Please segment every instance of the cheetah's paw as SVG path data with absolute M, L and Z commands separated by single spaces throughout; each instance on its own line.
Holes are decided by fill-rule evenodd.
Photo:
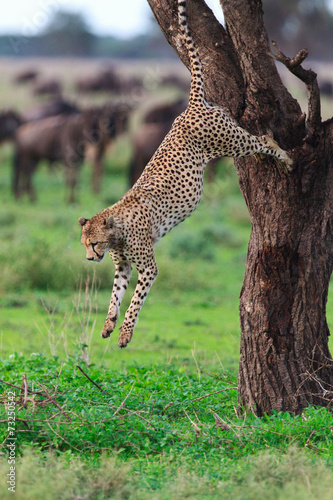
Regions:
M 118 346 L 121 348 L 125 348 L 129 342 L 130 342 L 133 335 L 133 329 L 122 325 L 120 331 L 118 342 Z
M 284 169 L 285 173 L 289 173 L 292 172 L 293 168 L 293 161 L 286 153 L 286 155 L 285 159 L 281 160 L 278 159 L 277 161 L 280 166 Z
M 108 338 L 113 331 L 116 325 L 117 319 L 116 317 L 111 317 L 113 318 L 107 318 L 103 329 L 101 333 L 101 336 L 104 338 Z

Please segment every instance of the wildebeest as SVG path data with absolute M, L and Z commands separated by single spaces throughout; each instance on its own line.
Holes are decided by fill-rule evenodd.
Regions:
M 143 119 L 143 123 L 148 124 L 164 124 L 167 122 L 173 121 L 186 107 L 186 102 L 184 99 L 180 99 L 174 102 L 161 103 L 154 106 L 145 113 Z
M 113 106 L 106 106 L 103 110 L 101 114 L 104 125 L 103 129 L 107 128 L 107 133 L 100 133 L 96 140 L 91 144 L 92 156 L 92 165 L 93 169 L 92 174 L 92 190 L 97 194 L 100 190 L 101 181 L 104 170 L 103 158 L 104 158 L 106 148 L 110 142 L 123 133 L 127 131 L 129 116 L 132 109 L 129 105 L 124 105 L 120 104 Z
M 4 141 L 13 139 L 16 129 L 23 124 L 28 122 L 42 119 L 50 116 L 61 115 L 67 115 L 79 112 L 79 108 L 74 104 L 73 104 L 60 98 L 59 99 L 42 104 L 27 111 L 19 114 L 17 111 L 10 109 L 0 111 L 0 143 Z
M 161 80 L 160 84 L 163 85 L 170 86 L 174 86 L 182 90 L 187 92 L 189 88 L 189 81 L 186 79 L 184 79 L 175 74 L 169 74 L 166 76 L 164 76 Z
M 21 115 L 19 115 L 16 111 L 12 110 L 7 110 L 0 112 L 0 143 L 4 142 L 4 141 L 13 139 L 15 133 L 17 128 L 23 123 L 23 119 Z
M 116 93 L 120 93 L 121 84 L 119 76 L 116 73 L 114 69 L 111 67 L 106 69 L 105 69 L 92 76 L 81 77 L 77 82 L 76 87 L 79 92 L 86 92 L 107 91 Z
M 13 183 L 13 190 L 16 197 L 20 196 L 24 193 L 28 194 L 31 200 L 35 200 L 35 193 L 32 183 L 32 177 L 39 161 L 45 159 L 51 162 L 58 162 L 64 165 L 65 179 L 70 191 L 69 200 L 72 204 L 75 200 L 75 191 L 79 170 L 83 162 L 88 145 L 93 145 L 97 150 L 93 177 L 99 177 L 98 186 L 102 174 L 101 161 L 107 142 L 126 129 L 128 109 L 114 107 L 112 108 L 105 107 L 90 109 L 68 115 L 58 115 L 27 123 L 18 128 L 15 135 L 15 145 Z
M 22 114 L 22 119 L 26 122 L 38 120 L 51 116 L 60 115 L 68 115 L 74 113 L 76 113 L 80 111 L 76 105 L 65 100 L 60 97 L 60 98 L 41 104 L 30 109 Z
M 124 76 L 119 74 L 113 67 L 105 69 L 92 76 L 88 76 L 82 77 L 77 81 L 76 86 L 77 91 L 86 93 L 97 92 L 110 92 L 116 94 L 128 94 L 133 91 L 136 91 L 142 88 L 142 81 L 137 77 Z
M 329 80 L 325 80 L 321 82 L 320 82 L 319 86 L 321 94 L 326 96 L 331 97 L 333 96 L 333 82 Z
M 50 116 L 61 115 L 67 115 L 79 112 L 79 110 L 77 106 L 61 99 L 42 104 L 26 112 L 20 113 L 12 109 L 0 111 L 0 144 L 7 140 L 13 140 L 15 135 L 16 129 L 25 123 L 42 119 Z
M 15 83 L 19 83 L 19 84 L 33 81 L 37 78 L 38 74 L 38 71 L 34 69 L 28 69 L 20 72 L 15 76 L 14 81 Z
M 33 94 L 36 95 L 51 95 L 60 96 L 62 91 L 62 86 L 60 82 L 58 80 L 54 79 L 40 79 L 42 80 L 37 80 L 33 88 Z

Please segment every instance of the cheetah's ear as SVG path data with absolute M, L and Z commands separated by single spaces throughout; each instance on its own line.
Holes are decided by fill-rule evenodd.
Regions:
M 104 224 L 107 229 L 112 229 L 114 226 L 115 222 L 113 217 L 111 215 L 108 219 L 104 219 Z
M 89 219 L 87 219 L 82 217 L 81 216 L 78 220 L 79 225 L 82 227 L 84 226 Z

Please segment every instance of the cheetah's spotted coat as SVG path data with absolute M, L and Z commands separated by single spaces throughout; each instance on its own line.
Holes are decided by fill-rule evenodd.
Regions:
M 109 309 L 104 327 L 101 334 L 106 339 L 115 328 L 121 303 L 129 282 L 133 263 L 138 271 L 138 281 L 131 302 L 120 330 L 118 347 L 125 347 L 131 340 L 138 315 L 151 286 L 157 275 L 157 268 L 154 255 L 154 244 L 175 226 L 191 215 L 199 203 L 202 192 L 204 167 L 210 159 L 222 156 L 237 157 L 265 153 L 283 161 L 288 166 L 292 163 L 286 154 L 269 136 L 255 137 L 236 125 L 221 108 L 210 106 L 205 102 L 200 59 L 187 27 L 186 14 L 186 1 L 178 0 L 180 30 L 189 51 L 191 67 L 191 84 L 189 104 L 187 108 L 174 122 L 172 128 L 146 167 L 136 184 L 114 205 L 105 209 L 90 219 L 80 218 L 79 223 L 82 227 L 81 241 L 86 247 L 88 260 L 100 262 L 108 251 L 115 265 L 115 276 Z

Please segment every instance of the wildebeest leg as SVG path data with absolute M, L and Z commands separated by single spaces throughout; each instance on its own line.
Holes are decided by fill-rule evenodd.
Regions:
M 13 160 L 13 171 L 12 188 L 15 198 L 19 198 L 21 194 L 20 186 L 21 168 L 21 156 L 19 152 L 20 151 L 15 151 L 15 152 Z
M 68 186 L 69 190 L 69 200 L 68 198 L 69 203 L 74 203 L 75 201 L 75 189 L 77 184 L 79 169 L 81 165 L 81 162 L 78 166 L 78 164 L 65 164 L 65 173 L 66 185 Z
M 13 191 L 16 198 L 19 198 L 22 194 L 26 192 L 28 194 L 31 201 L 35 201 L 36 197 L 34 189 L 32 185 L 32 175 L 35 169 L 37 164 L 37 160 L 25 155 L 18 151 L 15 154 L 14 161 L 13 184 Z
M 132 267 L 130 261 L 125 261 L 123 262 L 115 263 L 115 275 L 113 287 L 109 309 L 103 330 L 102 329 L 101 336 L 105 338 L 109 337 L 116 325 L 117 320 L 119 316 L 120 308 L 121 303 L 129 283 L 132 271 Z
M 24 173 L 24 182 L 25 180 L 24 190 L 28 195 L 31 202 L 35 201 L 36 199 L 36 195 L 35 190 L 32 184 L 32 176 L 37 164 L 38 160 L 31 158 L 27 161 L 27 162 L 25 166 Z
M 140 150 L 140 148 L 136 148 L 134 151 L 133 156 L 130 162 L 129 171 L 129 184 L 131 188 L 139 178 L 143 171 L 150 158 L 147 158 Z
M 101 181 L 104 171 L 103 159 L 105 151 L 105 144 L 101 143 L 95 146 L 94 145 L 93 158 L 92 181 L 92 189 L 95 194 L 100 193 Z

